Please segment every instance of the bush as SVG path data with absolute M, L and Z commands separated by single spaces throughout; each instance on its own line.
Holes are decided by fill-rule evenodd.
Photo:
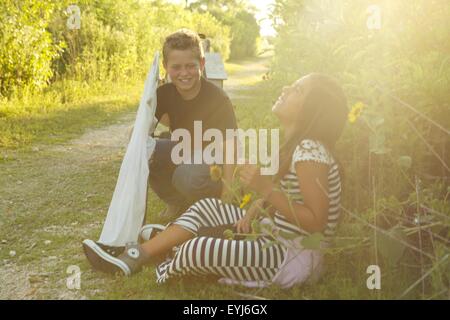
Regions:
M 189 8 L 194 12 L 204 13 L 209 13 L 224 25 L 228 27 L 231 35 L 230 53 L 230 57 L 234 59 L 256 56 L 260 39 L 259 36 L 259 26 L 253 14 L 251 9 L 246 6 L 245 3 L 238 1 L 216 1 L 200 0 L 190 4 Z M 210 34 L 206 33 L 206 34 L 209 38 Z
M 2 44 L 0 50 L 0 94 L 10 96 L 15 87 L 17 92 L 29 88 L 34 90 L 45 87 L 48 83 L 62 78 L 90 83 L 97 81 L 125 81 L 142 77 L 147 72 L 155 51 L 160 50 L 165 37 L 179 28 L 185 27 L 207 35 L 211 38 L 213 50 L 220 52 L 224 59 L 228 59 L 230 48 L 230 30 L 208 13 L 194 13 L 184 9 L 180 6 L 163 3 L 159 1 L 150 2 L 119 0 L 83 0 L 77 4 L 81 11 L 81 28 L 77 30 L 69 30 L 66 25 L 68 17 L 66 8 L 72 3 L 68 0 L 62 0 L 57 2 L 30 0 L 21 0 L 13 2 L 0 2 L 0 32 Z
M 231 50 L 231 58 L 237 59 L 247 57 L 253 57 L 257 54 L 259 39 L 259 26 L 256 21 L 254 16 L 250 13 L 246 11 L 240 11 L 230 20 L 230 24 L 232 32 Z
M 155 51 L 161 50 L 165 37 L 176 30 L 185 27 L 201 33 L 207 33 L 212 39 L 213 49 L 220 52 L 227 59 L 229 52 L 230 40 L 228 28 L 222 26 L 215 18 L 208 14 L 191 13 L 179 6 L 159 3 L 145 3 L 125 1 L 109 1 L 95 2 L 82 8 L 82 27 L 77 35 L 67 31 L 63 33 L 67 42 L 74 43 L 72 52 L 68 53 L 74 61 L 67 73 L 81 79 L 89 80 L 93 79 L 98 80 L 125 79 L 132 77 L 140 77 L 147 72 Z
M 367 172 L 376 176 L 377 183 L 382 184 L 381 195 L 402 194 L 411 187 L 410 182 L 419 171 L 423 177 L 449 175 L 448 171 L 430 150 L 430 145 L 442 159 L 446 159 L 445 150 L 449 148 L 448 136 L 434 124 L 418 115 L 419 111 L 445 128 L 450 127 L 449 103 L 450 71 L 450 44 L 444 40 L 450 38 L 450 3 L 421 0 L 414 2 L 403 0 L 381 4 L 382 16 L 381 30 L 368 30 L 366 23 L 368 18 L 367 9 L 373 1 L 360 1 L 356 3 L 350 0 L 331 1 L 327 0 L 309 1 L 280 0 L 276 2 L 277 37 L 272 72 L 278 87 L 310 72 L 323 72 L 335 76 L 342 84 L 348 95 L 350 108 L 360 101 L 366 106 L 360 119 L 353 124 L 349 124 L 340 144 L 342 159 L 349 169 L 348 185 L 351 190 L 358 190 L 359 197 L 351 195 L 348 200 L 353 205 L 369 202 L 372 182 Z M 398 166 L 403 156 L 412 159 L 411 169 Z M 404 170 L 406 179 L 395 179 Z M 418 111 L 413 111 L 397 99 L 407 103 Z M 418 133 L 428 142 L 428 147 Z
M 62 43 L 53 41 L 52 37 L 46 30 L 50 18 L 55 8 L 50 1 L 40 1 L 24 0 L 15 2 L 5 1 L 0 2 L 0 96 L 9 96 L 14 90 L 19 91 L 27 90 L 32 91 L 44 87 L 53 75 L 52 64 L 53 59 L 57 57 L 60 52 L 62 47 Z

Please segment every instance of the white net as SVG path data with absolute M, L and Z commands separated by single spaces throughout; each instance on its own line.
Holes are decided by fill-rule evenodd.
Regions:
M 155 113 L 157 101 L 156 91 L 158 86 L 159 74 L 159 53 L 156 51 L 151 68 L 147 77 L 137 113 L 134 127 L 120 170 L 118 179 L 99 241 L 101 243 L 112 246 L 122 246 L 129 242 L 137 241 L 139 231 L 145 215 L 147 196 L 147 187 L 149 171 L 148 162 L 153 152 L 155 145 L 155 140 L 148 134 L 154 131 L 156 124 Z

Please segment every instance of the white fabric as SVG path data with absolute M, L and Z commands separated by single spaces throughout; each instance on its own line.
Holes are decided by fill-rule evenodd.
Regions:
M 156 124 L 155 113 L 157 101 L 156 91 L 158 86 L 159 74 L 159 53 L 156 51 L 150 71 L 145 82 L 144 91 L 141 98 L 132 135 L 125 154 L 120 170 L 118 179 L 99 241 L 100 243 L 112 246 L 122 246 L 129 242 L 137 241 L 140 228 L 144 219 L 147 196 L 147 187 L 149 171 L 148 162 L 154 150 L 155 142 L 153 138 L 148 135 L 154 131 Z
M 313 140 L 306 139 L 301 141 L 300 145 L 297 146 L 293 153 L 292 157 L 291 168 L 290 166 L 291 171 L 295 172 L 295 163 L 303 161 L 311 161 L 324 164 L 331 165 L 335 162 L 332 156 L 327 150 L 324 145 Z
M 300 243 L 301 241 L 301 237 L 289 240 L 279 237 L 278 239 L 287 249 L 285 253 L 285 258 L 276 275 L 273 277 L 272 282 L 283 288 L 289 288 L 297 284 L 301 284 L 307 281 L 314 281 L 318 279 L 322 273 L 323 263 L 323 253 L 319 250 L 312 250 L 303 248 Z

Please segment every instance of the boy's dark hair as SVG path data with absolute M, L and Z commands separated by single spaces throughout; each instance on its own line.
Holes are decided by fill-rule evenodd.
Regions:
M 191 30 L 183 28 L 173 33 L 166 38 L 163 47 L 163 59 L 165 63 L 167 63 L 170 50 L 186 50 L 191 49 L 195 54 L 200 61 L 204 56 L 203 48 L 201 44 L 201 40 L 198 34 Z

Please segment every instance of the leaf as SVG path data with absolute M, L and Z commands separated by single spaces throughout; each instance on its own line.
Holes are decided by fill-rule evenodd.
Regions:
M 259 227 L 261 228 L 260 230 L 261 234 L 264 230 L 267 233 L 272 234 L 273 232 L 273 225 L 268 223 L 259 223 Z
M 223 231 L 223 234 L 226 239 L 232 240 L 234 238 L 234 234 L 232 230 L 231 229 L 227 229 Z
M 320 249 L 321 242 L 324 240 L 324 236 L 322 233 L 318 233 L 316 232 L 306 237 L 301 240 L 301 245 L 306 249 L 316 250 Z
M 384 118 L 377 116 L 370 116 L 372 117 L 367 117 L 367 120 L 371 127 L 371 128 L 375 130 L 383 124 L 385 120 L 384 119 Z
M 355 244 L 355 240 L 350 238 L 351 239 L 337 237 L 337 238 L 334 239 L 334 247 L 337 248 L 341 248 L 349 246 Z
M 260 221 L 256 219 L 253 219 L 251 222 L 251 228 L 253 232 L 258 234 L 262 232 L 261 227 Z
M 265 249 L 267 249 L 271 247 L 275 244 L 275 241 L 270 241 L 266 243 L 262 246 L 263 251 Z
M 279 234 L 282 238 L 290 240 L 294 239 L 299 237 L 298 234 L 293 233 L 284 231 L 280 231 Z
M 394 227 L 387 231 L 387 234 L 378 231 L 376 232 L 377 240 L 377 247 L 379 252 L 385 259 L 391 263 L 396 264 L 400 259 L 402 257 L 406 247 L 402 242 L 406 242 L 407 240 L 406 235 L 402 229 L 398 227 Z
M 409 169 L 411 166 L 412 162 L 412 158 L 409 156 L 400 156 L 397 160 L 398 165 L 406 169 Z
M 370 136 L 370 142 L 369 140 L 370 147 L 370 151 L 371 153 L 380 154 L 385 154 L 391 151 L 390 150 L 390 149 L 385 147 L 385 136 L 383 132 L 376 132 L 376 133 Z
M 253 241 L 257 240 L 258 236 L 258 234 L 252 234 L 247 236 L 246 235 L 245 240 L 251 241 Z

